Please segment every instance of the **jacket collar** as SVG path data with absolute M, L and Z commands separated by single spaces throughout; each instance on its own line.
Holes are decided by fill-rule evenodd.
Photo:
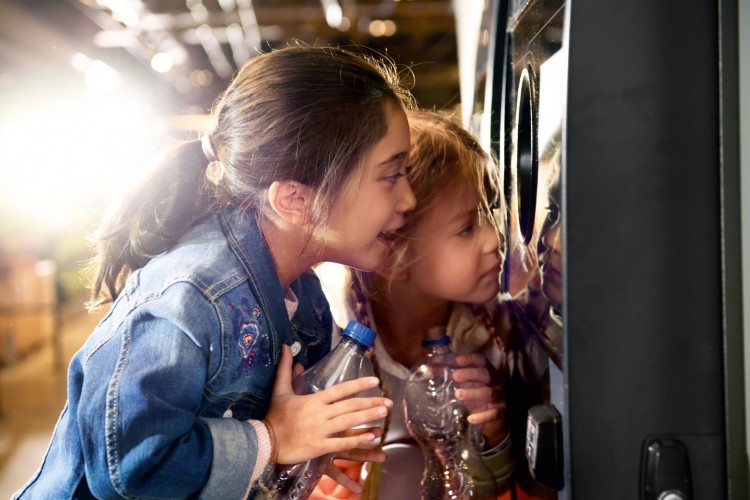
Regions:
M 243 266 L 249 279 L 250 286 L 268 320 L 271 349 L 270 357 L 274 365 L 278 363 L 282 343 L 288 343 L 292 336 L 291 325 L 288 318 L 283 294 L 272 255 L 260 228 L 258 220 L 254 211 L 242 211 L 228 206 L 219 215 L 220 224 L 229 246 Z

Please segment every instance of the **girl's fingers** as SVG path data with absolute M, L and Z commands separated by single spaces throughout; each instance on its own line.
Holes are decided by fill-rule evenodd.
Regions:
M 342 434 L 347 437 L 355 436 L 366 433 L 373 433 L 377 437 L 381 437 L 384 431 L 381 427 L 360 427 L 353 429 L 348 429 Z
M 377 406 L 373 408 L 368 408 L 364 410 L 346 413 L 341 414 L 330 419 L 331 429 L 331 434 L 339 434 L 349 429 L 360 426 L 369 424 L 385 418 L 389 410 L 386 406 Z M 365 434 L 373 434 L 371 433 L 362 433 Z
M 337 453 L 336 458 L 356 461 L 359 462 L 384 462 L 387 458 L 387 454 L 379 449 L 374 449 L 356 448 L 358 449 L 345 450 Z
M 364 410 L 383 406 L 390 410 L 393 406 L 393 401 L 387 398 L 381 397 L 371 397 L 367 398 L 361 397 L 351 398 L 339 401 L 332 404 L 328 405 L 325 411 L 325 415 L 329 418 L 334 418 L 341 415 L 358 412 Z
M 376 438 L 373 433 L 365 433 L 360 435 L 347 437 L 338 437 L 328 438 L 323 441 L 323 445 L 329 452 L 338 454 L 344 452 L 354 449 L 361 448 L 366 448 L 368 444 L 372 443 Z
M 479 382 L 485 384 L 490 383 L 490 375 L 488 370 L 483 367 L 478 368 L 476 367 L 469 367 L 467 368 L 462 368 L 456 369 L 453 373 L 453 380 L 458 383 L 473 382 Z
M 480 367 L 484 367 L 487 362 L 485 355 L 478 353 L 474 353 L 470 354 L 463 354 L 456 356 L 456 363 L 460 366 L 467 366 L 472 365 Z
M 486 410 L 488 406 L 486 402 L 474 401 L 465 401 L 464 406 L 468 409 L 469 414 L 476 413 Z
M 476 388 L 469 388 L 463 387 L 456 390 L 456 398 L 465 403 L 470 401 L 493 402 L 498 400 L 495 390 L 491 387 L 487 386 L 483 386 Z
M 379 427 L 357 427 L 357 428 L 344 431 L 343 436 L 351 437 L 366 433 L 371 433 L 375 435 L 375 439 L 361 450 L 350 450 L 353 451 L 369 452 L 378 447 L 380 443 L 378 440 L 384 433 L 383 428 Z M 380 461 L 378 460 L 371 460 L 367 458 L 357 458 L 353 456 L 345 456 L 343 455 L 338 458 L 353 460 L 368 461 Z
M 276 378 L 272 392 L 272 397 L 283 394 L 293 393 L 291 384 L 292 380 L 292 358 L 291 349 L 285 344 L 283 344 L 281 350 L 281 357 L 276 372 Z
M 500 408 L 489 408 L 489 409 L 469 415 L 467 419 L 469 423 L 479 425 L 481 425 L 498 420 L 500 416 Z
M 378 386 L 379 380 L 375 377 L 364 377 L 348 381 L 336 385 L 315 394 L 325 403 L 332 403 L 354 395 L 358 393 L 372 389 Z

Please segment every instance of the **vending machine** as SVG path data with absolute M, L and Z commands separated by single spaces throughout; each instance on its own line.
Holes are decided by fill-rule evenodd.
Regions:
M 506 200 L 507 251 L 502 285 L 516 305 L 514 374 L 508 389 L 508 409 L 513 429 L 517 475 L 509 498 L 661 500 L 748 498 L 748 467 L 746 447 L 740 225 L 737 2 L 688 0 L 684 2 L 547 0 L 489 0 L 477 4 L 476 29 L 459 28 L 459 46 L 476 45 L 469 61 L 460 59 L 464 121 L 497 156 Z

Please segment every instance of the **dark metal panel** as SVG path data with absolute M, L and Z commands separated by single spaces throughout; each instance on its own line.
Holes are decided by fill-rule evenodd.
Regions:
M 725 498 L 724 388 L 722 366 L 722 284 L 719 114 L 718 5 L 706 1 L 654 2 L 650 0 L 575 2 L 570 4 L 569 85 L 566 132 L 564 203 L 567 289 L 566 298 L 568 414 L 572 498 L 638 499 L 641 446 L 650 435 L 676 436 L 687 446 L 691 461 L 695 498 Z
M 724 330 L 725 334 L 724 353 L 727 465 L 727 486 L 728 498 L 750 499 L 748 484 L 748 464 L 745 429 L 745 399 L 743 350 L 743 316 L 740 184 L 739 63 L 738 4 L 736 0 L 721 0 L 719 4 L 720 54 L 721 71 L 720 75 L 721 115 L 722 224 L 723 261 Z

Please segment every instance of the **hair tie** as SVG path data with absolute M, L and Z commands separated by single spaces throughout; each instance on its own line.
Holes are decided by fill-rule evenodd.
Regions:
M 217 161 L 217 156 L 211 141 L 210 134 L 206 133 L 201 136 L 202 150 L 206 159 L 210 162 Z

